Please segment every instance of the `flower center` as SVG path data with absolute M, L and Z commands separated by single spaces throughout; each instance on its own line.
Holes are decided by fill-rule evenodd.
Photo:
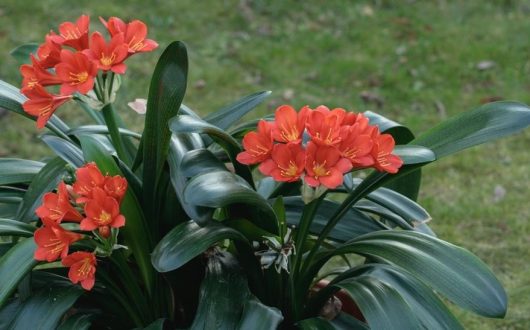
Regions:
M 81 267 L 77 270 L 78 276 L 82 277 L 86 277 L 89 274 L 91 267 L 90 257 L 89 259 L 88 257 L 83 259 Z
M 144 46 L 143 40 L 140 40 L 136 41 L 136 38 L 133 38 L 128 44 L 130 49 L 134 51 L 136 51 L 141 50 Z
M 48 248 L 50 253 L 55 254 L 60 252 L 64 249 L 65 243 L 60 240 L 61 239 L 55 238 L 50 238 L 49 242 L 51 243 L 44 245 L 45 248 Z
M 100 214 L 98 218 L 96 219 L 99 224 L 104 225 L 105 225 L 111 222 L 112 219 L 111 214 L 103 210 Z
M 282 127 L 281 136 L 287 141 L 294 141 L 298 139 L 299 135 L 297 128 L 294 126 L 290 126 L 287 130 L 286 128 L 283 124 Z
M 69 74 L 71 81 L 72 84 L 80 84 L 86 82 L 89 76 L 87 71 L 83 71 L 83 72 L 76 73 L 70 72 Z
M 314 175 L 315 177 L 319 177 L 326 176 L 330 174 L 330 171 L 326 169 L 325 164 L 326 166 L 326 162 L 325 160 L 322 164 L 316 163 L 314 160 L 313 162 L 313 169 Z
M 116 55 L 113 51 L 110 56 L 104 56 L 106 55 L 102 53 L 100 58 L 100 62 L 105 66 L 109 66 L 114 62 L 116 58 Z
M 291 160 L 287 168 L 279 166 L 280 170 L 281 170 L 280 173 L 283 177 L 295 177 L 297 176 L 298 168 L 295 163 Z
M 269 151 L 269 149 L 260 144 L 257 144 L 250 150 L 254 156 L 258 156 L 267 154 Z

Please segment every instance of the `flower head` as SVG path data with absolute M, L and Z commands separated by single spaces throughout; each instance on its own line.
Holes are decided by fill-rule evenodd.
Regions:
M 277 181 L 286 181 L 291 182 L 298 181 L 304 172 L 305 160 L 305 152 L 299 144 L 276 144 L 273 149 L 271 158 L 263 162 L 259 167 L 259 169 L 263 174 L 271 176 Z
M 72 283 L 76 284 L 80 282 L 82 287 L 86 290 L 91 290 L 95 284 L 96 260 L 94 253 L 79 251 L 71 254 L 67 256 L 62 259 L 62 264 L 67 267 L 70 267 L 68 274 L 68 276 Z
M 36 84 L 37 85 L 46 86 L 62 84 L 62 80 L 58 77 L 54 75 L 42 67 L 35 57 L 31 53 L 30 57 L 33 65 L 23 64 L 20 68 L 20 72 L 23 77 L 22 86 L 21 90 L 23 93 L 34 88 Z
M 338 186 L 343 183 L 343 174 L 351 170 L 352 166 L 351 162 L 347 159 L 342 157 L 340 153 L 336 148 L 329 146 L 320 146 L 312 142 L 309 142 L 306 152 L 307 152 L 305 168 L 306 171 L 305 180 L 308 185 L 312 187 L 317 187 L 321 184 L 330 189 L 336 188 Z
M 107 29 L 112 37 L 120 33 L 124 34 L 125 43 L 128 45 L 128 50 L 129 54 L 141 52 L 148 52 L 153 50 L 158 47 L 158 43 L 150 39 L 146 39 L 147 35 L 147 28 L 146 24 L 139 20 L 134 20 L 129 23 L 125 23 L 120 19 L 116 17 L 110 17 L 108 21 L 106 21 L 100 17 L 100 20 Z
M 105 183 L 105 178 L 98 168 L 95 163 L 91 162 L 76 170 L 76 181 L 73 185 L 73 191 L 80 196 L 76 200 L 77 203 L 84 203 L 92 198 L 92 192 L 94 188 L 98 187 L 102 189 Z
M 107 195 L 103 189 L 97 187 L 92 190 L 92 198 L 85 205 L 85 211 L 86 217 L 81 222 L 79 227 L 83 230 L 93 230 L 100 227 L 109 227 L 118 228 L 125 225 L 125 217 L 120 214 L 120 209 L 118 201 L 113 197 Z
M 60 182 L 57 193 L 48 192 L 43 197 L 43 204 L 37 208 L 35 212 L 40 217 L 44 224 L 49 225 L 59 224 L 64 220 L 78 222 L 83 218 L 79 212 L 71 205 L 68 191 L 64 182 Z
M 69 246 L 74 242 L 81 239 L 82 235 L 64 230 L 62 227 L 56 224 L 53 224 L 48 226 L 44 226 L 36 230 L 34 234 L 34 239 L 37 246 L 34 255 L 35 260 L 51 262 L 57 260 L 59 257 L 64 258 L 68 254 Z
M 68 50 L 61 50 L 61 62 L 55 66 L 57 74 L 62 81 L 61 89 L 60 90 L 61 94 L 68 95 L 77 92 L 85 94 L 93 88 L 94 84 L 94 78 L 97 74 L 97 65 L 91 61 L 89 59 L 86 55 L 81 52 L 74 53 Z
M 116 199 L 120 204 L 127 190 L 128 184 L 127 180 L 121 176 L 117 175 L 115 176 L 106 176 L 103 186 L 104 191 L 110 196 Z
M 119 33 L 114 35 L 109 43 L 107 43 L 102 35 L 98 32 L 94 32 L 91 37 L 90 48 L 83 52 L 97 65 L 99 69 L 106 71 L 110 70 L 118 74 L 124 74 L 126 70 L 126 65 L 122 62 L 127 58 L 128 52 L 128 47 L 126 43 L 124 43 L 124 33 Z
M 55 34 L 51 34 L 51 40 L 56 43 L 60 45 L 70 46 L 77 50 L 81 51 L 88 48 L 88 35 L 90 19 L 88 15 L 81 15 L 75 23 L 71 22 L 65 22 L 59 25 L 59 35 Z
M 237 159 L 240 163 L 248 165 L 262 162 L 269 158 L 272 150 L 273 145 L 272 132 L 271 134 L 272 125 L 268 121 L 260 120 L 258 124 L 257 132 L 250 132 L 244 136 L 242 143 L 245 150 L 237 155 Z
M 37 52 L 39 63 L 44 69 L 52 68 L 60 62 L 61 45 L 58 44 L 52 41 L 52 34 L 48 34 L 45 38 L 45 42 L 38 47 Z
M 326 106 L 319 106 L 314 110 L 309 112 L 307 123 L 308 132 L 313 142 L 320 145 L 335 146 L 341 141 L 341 136 L 340 134 L 342 122 L 346 112 L 342 109 L 338 108 L 331 111 Z
M 308 110 L 307 107 L 302 108 L 298 114 L 291 106 L 283 105 L 276 109 L 275 116 L 275 123 L 272 132 L 275 141 L 287 143 L 301 143 L 305 127 Z
M 392 174 L 397 173 L 403 162 L 399 156 L 392 154 L 395 144 L 393 137 L 389 134 L 381 134 L 373 137 L 374 144 L 371 153 L 374 160 L 374 167 L 378 170 L 382 172 L 387 172 Z
M 28 98 L 28 100 L 22 105 L 25 112 L 33 116 L 37 116 L 37 128 L 43 128 L 58 107 L 72 98 L 72 95 L 56 95 L 48 93 L 43 87 L 37 84 L 31 89 L 23 91 Z
M 349 159 L 354 168 L 361 168 L 371 166 L 374 162 L 371 154 L 373 143 L 370 135 L 364 134 L 361 125 L 355 124 L 352 126 L 343 126 L 341 129 L 341 141 L 338 146 L 338 149 L 343 157 Z

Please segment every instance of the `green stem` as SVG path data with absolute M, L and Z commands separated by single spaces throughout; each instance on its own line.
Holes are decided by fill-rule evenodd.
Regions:
M 307 239 L 309 232 L 310 227 L 322 198 L 317 199 L 312 201 L 304 207 L 302 215 L 299 223 L 299 227 L 296 232 L 295 241 L 295 245 L 297 252 L 295 255 L 293 266 L 293 276 L 297 278 L 300 270 L 300 266 L 302 262 L 303 254 L 303 247 L 304 243 Z
M 125 151 L 124 143 L 120 134 L 115 113 L 111 103 L 110 103 L 103 106 L 102 112 L 104 119 L 109 131 L 112 142 L 117 152 L 119 158 L 127 164 L 130 164 L 132 160 L 130 159 L 128 155 Z

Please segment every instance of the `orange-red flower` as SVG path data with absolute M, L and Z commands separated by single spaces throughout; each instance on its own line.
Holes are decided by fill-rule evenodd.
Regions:
M 341 152 L 342 157 L 347 158 L 352 164 L 354 168 L 360 168 L 370 166 L 374 163 L 373 158 L 371 154 L 373 143 L 370 135 L 364 134 L 361 125 L 357 124 L 351 126 L 343 126 L 341 129 L 341 141 L 338 146 L 338 150 Z
M 64 230 L 61 226 L 54 224 L 48 226 L 44 226 L 36 230 L 34 234 L 34 239 L 37 246 L 34 255 L 35 260 L 51 262 L 57 260 L 59 257 L 64 258 L 68 253 L 69 246 L 74 242 L 82 238 L 82 235 Z
M 83 217 L 81 215 L 70 203 L 69 193 L 64 182 L 60 182 L 57 193 L 48 192 L 43 197 L 43 204 L 37 208 L 35 212 L 41 219 L 45 225 L 55 225 L 60 223 L 64 220 L 77 222 L 81 221 Z
M 342 109 L 338 108 L 331 111 L 326 106 L 319 106 L 314 110 L 309 112 L 306 125 L 310 136 L 311 136 L 311 141 L 319 145 L 336 146 L 341 140 L 341 125 L 346 112 Z
M 28 99 L 23 105 L 24 111 L 33 116 L 37 116 L 37 128 L 43 128 L 58 107 L 72 98 L 72 95 L 56 95 L 48 93 L 43 87 L 37 84 L 31 89 L 23 91 L 28 98 Z
M 125 43 L 128 45 L 128 52 L 131 54 L 141 52 L 146 52 L 151 51 L 158 47 L 158 45 L 154 40 L 146 39 L 147 33 L 147 26 L 141 20 L 134 20 L 127 24 L 117 17 L 110 17 L 108 21 L 106 21 L 100 17 L 100 20 L 107 29 L 112 37 L 120 33 L 124 34 Z
M 122 203 L 121 202 L 127 190 L 128 184 L 127 180 L 123 177 L 117 175 L 115 176 L 106 176 L 103 187 L 105 192 L 110 196 L 116 199 L 118 203 Z
M 83 230 L 93 230 L 100 227 L 108 227 L 118 228 L 125 225 L 125 217 L 121 215 L 118 201 L 114 198 L 107 195 L 103 189 L 97 187 L 92 190 L 92 198 L 85 205 L 85 211 L 86 217 L 81 222 L 79 227 Z
M 128 52 L 128 45 L 124 41 L 124 37 L 123 33 L 119 33 L 113 36 L 110 42 L 107 44 L 104 38 L 99 32 L 94 32 L 91 37 L 90 48 L 83 52 L 97 65 L 99 69 L 106 71 L 110 70 L 118 74 L 124 74 L 126 70 L 126 65 L 122 62 L 127 58 Z
M 94 254 L 89 252 L 79 251 L 71 254 L 67 256 L 62 259 L 62 264 L 67 267 L 70 267 L 68 274 L 68 276 L 72 283 L 76 284 L 80 282 L 82 287 L 86 290 L 91 290 L 95 283 L 96 263 L 96 258 Z
M 98 187 L 102 189 L 105 183 L 105 178 L 98 168 L 95 163 L 91 162 L 76 170 L 76 181 L 73 185 L 73 191 L 81 197 L 76 198 L 76 203 L 84 203 L 92 198 L 92 192 L 94 188 Z
M 293 182 L 299 180 L 301 175 L 304 173 L 305 159 L 305 152 L 299 144 L 289 143 L 291 144 L 275 144 L 270 158 L 263 162 L 259 167 L 259 169 L 263 174 L 271 176 L 277 181 L 282 181 Z
M 393 137 L 389 134 L 381 134 L 372 137 L 374 142 L 374 144 L 371 153 L 374 159 L 374 167 L 378 170 L 382 172 L 397 173 L 403 162 L 399 156 L 392 154 L 395 144 Z
M 321 184 L 328 188 L 333 189 L 343 183 L 343 174 L 351 170 L 352 166 L 351 162 L 347 159 L 342 157 L 340 152 L 335 147 L 327 146 L 320 146 L 312 142 L 309 142 L 306 151 L 306 162 L 305 166 L 306 174 L 304 179 L 309 186 L 316 187 Z
M 58 44 L 52 41 L 52 34 L 48 34 L 45 38 L 45 42 L 39 46 L 37 50 L 37 54 L 40 65 L 45 69 L 52 68 L 60 62 L 60 58 L 61 46 Z
M 88 37 L 90 18 L 86 15 L 81 15 L 75 23 L 69 22 L 65 22 L 59 25 L 59 35 L 52 33 L 50 35 L 52 41 L 60 45 L 64 45 L 72 47 L 77 50 L 81 51 L 88 48 Z
M 68 95 L 78 92 L 82 94 L 85 94 L 93 88 L 94 84 L 94 78 L 97 74 L 97 65 L 90 60 L 86 55 L 81 52 L 74 53 L 68 50 L 61 50 L 61 62 L 55 66 L 57 74 L 62 81 L 61 89 L 60 90 L 61 94 Z
M 62 83 L 61 79 L 55 75 L 54 75 L 41 66 L 32 53 L 30 56 L 33 65 L 24 64 L 20 66 L 20 72 L 23 77 L 22 86 L 21 90 L 23 93 L 34 88 L 36 84 L 43 86 L 57 85 Z
M 275 141 L 289 143 L 301 143 L 305 128 L 306 120 L 309 109 L 306 107 L 303 107 L 298 114 L 294 109 L 294 108 L 288 105 L 282 105 L 275 110 L 275 120 L 272 132 Z
M 260 120 L 257 128 L 257 132 L 250 132 L 245 135 L 242 141 L 243 146 L 245 150 L 237 155 L 237 159 L 240 163 L 248 165 L 259 163 L 269 158 L 272 150 L 273 145 L 272 132 L 271 134 L 272 125 L 268 121 Z

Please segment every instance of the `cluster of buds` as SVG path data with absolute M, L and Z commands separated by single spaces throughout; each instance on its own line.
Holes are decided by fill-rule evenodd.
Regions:
M 306 106 L 297 113 L 291 106 L 283 105 L 275 111 L 275 120 L 271 122 L 261 120 L 258 124 L 257 131 L 248 132 L 242 140 L 245 151 L 238 154 L 237 159 L 241 164 L 258 164 L 261 172 L 277 181 L 293 182 L 303 179 L 308 186 L 313 188 L 322 187 L 333 189 L 342 184 L 344 174 L 352 170 L 372 167 L 380 171 L 396 173 L 403 163 L 397 155 L 392 154 L 395 144 L 393 137 L 388 134 L 381 134 L 377 126 L 370 125 L 367 117 L 360 113 L 348 112 L 340 108 L 331 110 L 323 105 L 313 110 Z
M 120 204 L 126 192 L 128 184 L 124 177 L 103 175 L 94 163 L 89 163 L 76 170 L 76 180 L 71 187 L 62 181 L 58 186 L 56 192 L 46 193 L 43 197 L 43 203 L 36 209 L 36 213 L 42 222 L 42 226 L 34 232 L 34 237 L 37 247 L 33 257 L 37 260 L 51 262 L 61 259 L 63 265 L 70 268 L 68 275 L 73 284 L 80 282 L 82 287 L 87 290 L 91 289 L 95 283 L 96 257 L 94 252 L 80 251 L 68 254 L 70 245 L 77 241 L 91 236 L 63 229 L 62 223 L 69 222 L 79 223 L 79 230 L 92 232 L 103 241 L 111 235 L 111 228 L 118 228 L 125 225 L 125 217 L 120 214 Z
M 137 19 L 127 23 L 116 17 L 111 17 L 106 21 L 100 17 L 110 36 L 110 41 L 106 41 L 102 34 L 94 32 L 89 36 L 90 18 L 84 14 L 75 22 L 65 22 L 59 25 L 59 34 L 52 31 L 46 35 L 44 43 L 40 45 L 36 52 L 36 56 L 31 54 L 31 65 L 25 64 L 19 68 L 23 78 L 21 92 L 29 98 L 23 105 L 23 109 L 29 114 L 37 117 L 37 128 L 43 128 L 57 108 L 77 95 L 85 95 L 92 91 L 97 83 L 97 77 L 100 72 L 107 79 L 107 73 L 111 72 L 111 80 L 105 84 L 110 87 L 113 83 L 114 74 L 124 74 L 126 70 L 125 60 L 133 54 L 151 51 L 159 45 L 151 39 L 146 39 L 147 33 L 147 26 Z M 112 89 L 103 92 L 103 87 L 99 85 L 94 94 L 99 101 L 107 101 L 111 97 Z M 45 87 L 59 85 L 59 94 L 50 93 Z

